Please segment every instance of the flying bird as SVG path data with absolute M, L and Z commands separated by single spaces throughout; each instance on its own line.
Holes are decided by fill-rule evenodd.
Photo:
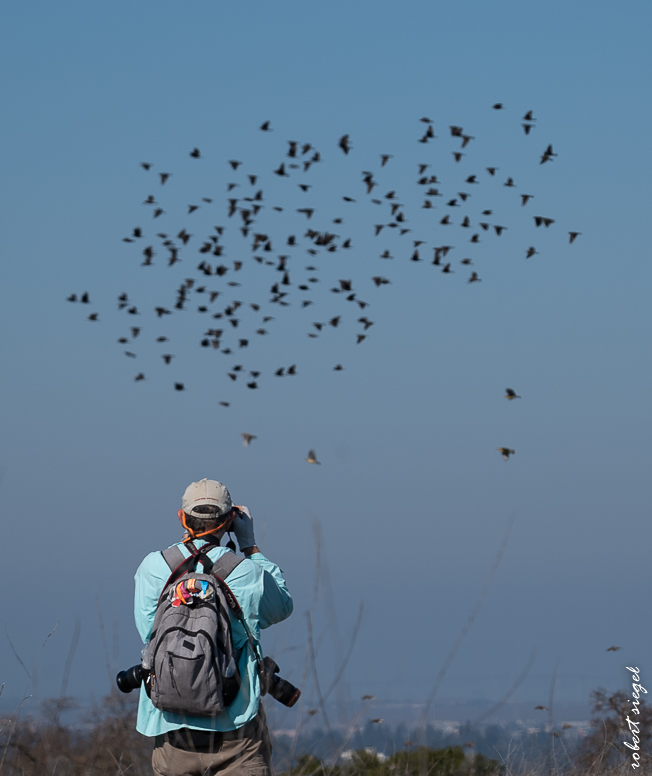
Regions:
M 348 134 L 341 136 L 338 144 L 339 146 L 345 154 L 348 154 L 352 146 L 351 146 L 350 142 L 350 138 Z
M 509 399 L 507 400 L 512 400 L 517 398 L 521 398 L 521 396 L 517 395 L 514 390 L 510 388 L 506 388 L 505 398 Z
M 544 163 L 549 161 L 553 161 L 553 157 L 557 157 L 559 154 L 554 153 L 552 149 L 552 145 L 548 145 L 548 146 L 544 152 L 541 157 L 540 164 L 544 164 Z
M 504 447 L 499 447 L 501 448 L 497 448 L 497 449 L 501 454 L 504 460 L 509 460 L 510 455 L 511 455 L 515 454 L 515 450 Z
M 243 443 L 245 447 L 248 447 L 251 441 L 258 438 L 257 437 L 257 436 L 243 432 L 241 435 L 243 439 Z
M 309 450 L 308 455 L 305 459 L 308 463 L 313 464 L 320 464 L 320 463 L 317 459 L 316 454 L 314 450 Z

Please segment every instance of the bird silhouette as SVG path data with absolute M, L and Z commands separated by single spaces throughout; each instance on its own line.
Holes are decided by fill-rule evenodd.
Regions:
M 544 164 L 544 163 L 549 161 L 553 161 L 553 157 L 559 156 L 553 152 L 552 145 L 548 145 L 543 154 L 541 155 L 540 164 Z

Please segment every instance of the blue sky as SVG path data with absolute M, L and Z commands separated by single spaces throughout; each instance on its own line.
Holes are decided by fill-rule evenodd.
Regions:
M 649 540 L 649 254 L 647 228 L 650 163 L 645 134 L 650 120 L 648 36 L 651 12 L 646 3 L 405 2 L 175 3 L 15 3 L 2 8 L 2 282 L 3 377 L 0 462 L 4 533 L 2 565 L 6 589 L 3 621 L 19 654 L 30 664 L 54 623 L 61 622 L 39 661 L 38 695 L 58 694 L 76 617 L 83 624 L 69 692 L 101 695 L 108 687 L 95 601 L 100 601 L 113 662 L 122 667 L 137 662 L 139 646 L 131 615 L 132 575 L 144 554 L 178 540 L 176 514 L 185 485 L 204 476 L 220 479 L 254 514 L 264 552 L 284 568 L 297 605 L 292 620 L 269 633 L 265 647 L 280 654 L 285 675 L 300 679 L 315 569 L 314 523 L 320 524 L 343 643 L 348 641 L 362 600 L 365 614 L 347 678 L 353 698 L 367 691 L 386 701 L 422 701 L 482 589 L 507 523 L 516 515 L 508 544 L 480 613 L 441 686 L 441 697 L 498 699 L 537 648 L 537 659 L 517 698 L 542 701 L 558 659 L 557 697 L 582 702 L 597 685 L 624 687 L 627 664 L 645 668 L 651 634 L 643 605 Z M 248 391 L 225 377 L 232 358 L 199 349 L 197 315 L 172 316 L 160 330 L 150 308 L 161 298 L 171 304 L 180 278 L 196 276 L 193 252 L 167 274 L 161 247 L 155 268 L 140 268 L 142 247 L 121 242 L 136 225 L 155 231 L 143 198 L 154 192 L 167 209 L 155 228 L 203 232 L 224 222 L 228 261 L 243 259 L 241 294 L 263 299 L 274 269 L 264 273 L 225 216 L 226 184 L 256 172 L 270 200 L 286 206 L 283 215 L 266 208 L 260 219 L 274 235 L 306 229 L 297 177 L 281 179 L 272 172 L 285 157 L 288 139 L 314 144 L 324 159 L 310 174 L 314 229 L 326 229 L 339 214 L 355 248 L 328 257 L 293 254 L 293 266 L 315 263 L 323 280 L 312 308 L 271 308 L 274 329 L 233 360 L 262 371 L 260 390 Z M 460 228 L 453 226 L 452 276 L 431 266 L 432 247 L 450 239 L 421 209 L 415 169 L 423 158 L 454 197 L 467 175 L 479 173 L 471 204 L 487 203 L 509 228 L 500 238 L 488 235 L 472 258 L 482 282 L 469 285 Z M 381 196 L 395 188 L 410 214 L 412 235 L 373 238 L 377 210 L 365 195 L 360 172 L 373 169 Z M 352 278 L 374 324 L 359 347 L 353 338 L 360 328 L 345 301 L 327 291 L 339 278 Z M 137 359 L 128 359 L 116 341 L 132 323 L 114 305 L 123 290 L 143 303 Z M 327 629 L 327 592 L 322 586 L 316 615 L 324 632 L 319 665 L 327 685 L 340 647 Z M 7 695 L 21 697 L 23 680 L 6 639 L 0 649 Z M 458 166 L 448 126 L 459 125 L 474 138 Z M 165 367 L 153 339 L 162 330 L 170 336 L 174 363 Z M 310 324 L 339 314 L 344 324 L 309 340 Z M 428 261 L 410 263 L 411 241 L 427 239 Z M 65 302 L 68 294 L 88 290 L 93 310 Z M 424 115 L 432 119 L 437 139 L 420 147 Z M 184 207 L 205 195 L 215 200 L 187 218 Z M 275 367 L 297 363 L 296 378 L 273 378 Z M 530 108 L 538 121 L 527 138 L 519 125 Z M 534 214 L 555 218 L 550 230 L 533 226 Z M 354 147 L 345 158 L 336 143 L 349 133 Z M 558 155 L 550 165 L 538 161 L 549 142 Z M 502 445 L 517 450 L 507 463 L 495 449 Z M 303 460 L 313 447 L 322 463 L 312 467 Z M 502 397 L 508 385 L 523 397 L 510 403 Z M 502 187 L 502 174 L 515 176 L 516 191 Z M 391 285 L 375 288 L 372 275 L 390 277 Z M 164 189 L 153 176 L 173 172 Z M 229 171 L 228 159 L 243 160 L 240 171 Z M 244 449 L 241 432 L 259 437 Z M 359 200 L 345 212 L 343 194 Z M 536 197 L 523 209 L 518 193 Z M 381 169 L 379 153 L 394 154 Z M 387 246 L 395 260 L 377 258 Z M 570 246 L 567 231 L 583 234 Z M 496 181 L 484 171 L 498 165 Z M 529 244 L 540 253 L 525 260 Z

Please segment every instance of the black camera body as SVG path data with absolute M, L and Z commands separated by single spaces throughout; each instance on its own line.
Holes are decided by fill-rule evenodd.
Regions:
M 279 667 L 271 657 L 265 657 L 262 661 L 262 670 L 260 674 L 261 690 L 262 695 L 268 694 L 286 707 L 293 707 L 296 703 L 301 694 L 300 690 L 289 682 L 278 676 Z M 138 688 L 143 684 L 148 695 L 150 694 L 150 671 L 143 668 L 140 663 L 116 674 L 116 683 L 119 690 L 124 693 L 129 693 Z

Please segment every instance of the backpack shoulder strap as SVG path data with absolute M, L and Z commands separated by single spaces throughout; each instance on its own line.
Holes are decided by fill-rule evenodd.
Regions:
M 191 542 L 188 547 L 191 553 L 188 557 L 184 556 L 177 544 L 160 552 L 171 570 L 171 573 L 164 585 L 159 600 L 160 604 L 169 586 L 187 572 L 195 568 L 198 561 L 198 553 Z
M 172 572 L 163 588 L 164 593 L 169 585 L 184 574 L 195 568 L 199 560 L 204 567 L 204 573 L 213 574 L 222 580 L 226 579 L 229 575 L 244 559 L 237 556 L 231 551 L 222 554 L 213 564 L 207 554 L 211 548 L 209 544 L 199 550 L 195 550 L 194 545 L 190 545 L 191 554 L 187 557 L 182 553 L 178 545 L 174 545 L 160 552 Z
M 186 559 L 180 549 L 177 545 L 174 545 L 165 550 L 161 551 L 162 556 L 166 561 L 171 571 L 173 571 Z
M 223 580 L 225 580 L 230 574 L 244 559 L 235 555 L 233 551 L 229 550 L 221 555 L 213 564 L 211 571 L 212 574 L 217 576 Z
M 224 580 L 244 559 L 237 556 L 232 551 L 228 551 L 220 556 L 213 564 L 211 573 L 216 574 Z M 161 551 L 162 555 L 172 572 L 176 569 L 187 559 L 183 554 L 177 544 L 165 550 Z

